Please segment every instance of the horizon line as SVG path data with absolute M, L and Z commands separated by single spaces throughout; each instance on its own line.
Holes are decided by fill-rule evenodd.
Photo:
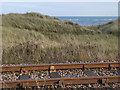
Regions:
M 119 16 L 117 15 L 112 16 L 114 15 L 48 15 L 51 16 L 82 16 L 80 17 L 84 16 L 82 17 L 87 16 L 92 16 L 90 17 L 95 16 L 104 16 L 102 17 L 106 16 L 117 17 Z

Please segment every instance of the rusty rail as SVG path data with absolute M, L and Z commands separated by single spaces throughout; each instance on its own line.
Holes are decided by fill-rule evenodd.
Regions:
M 88 84 L 103 83 L 120 83 L 120 76 L 106 76 L 102 77 L 96 76 L 98 77 L 88 77 L 72 78 L 61 78 L 47 79 L 31 80 L 25 80 L 9 81 L 1 81 L 0 83 L 0 87 L 3 88 L 18 88 L 23 87 L 21 88 L 37 87 L 38 85 L 41 86 L 45 86 L 58 85 L 64 87 L 66 85 L 84 84 Z M 37 65 L 24 65 L 8 66 L 4 66 L 0 68 L 2 68 L 0 72 L 15 71 L 20 71 L 21 68 L 25 68 L 26 71 L 33 70 L 49 70 L 50 67 L 53 66 L 56 68 L 54 69 L 66 69 L 83 68 L 113 68 L 120 67 L 120 62 L 118 63 L 119 62 L 114 63 L 116 62 L 109 62 L 107 63 L 84 63 L 68 64 L 53 64 L 39 65 L 41 64 Z
M 82 68 L 103 68 L 101 67 L 105 68 L 112 67 L 110 68 L 116 67 L 120 67 L 120 62 L 110 62 L 106 63 L 83 63 L 69 64 L 49 64 L 43 65 L 45 64 L 31 65 L 22 65 L 10 66 L 6 66 L 0 67 L 0 69 L 1 67 L 0 72 L 11 71 L 20 71 L 21 68 L 25 68 L 25 70 L 47 70 L 52 66 L 54 66 L 56 70 L 57 69 L 67 69 Z
M 0 82 L 0 86 L 3 86 L 0 88 L 18 88 L 22 87 L 22 88 L 37 87 L 38 85 L 41 86 L 49 86 L 54 85 L 52 86 L 57 85 L 63 86 L 68 85 L 73 85 L 78 84 L 76 85 L 81 84 L 94 84 L 98 83 L 102 84 L 111 83 L 120 83 L 120 76 L 106 76 L 104 77 L 88 77 L 74 78 L 64 78 L 50 79 L 43 79 L 37 80 L 37 82 L 36 84 L 36 80 L 29 80 L 15 81 L 8 81 Z

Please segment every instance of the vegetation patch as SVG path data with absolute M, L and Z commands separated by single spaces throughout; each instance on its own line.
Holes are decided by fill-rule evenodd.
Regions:
M 42 15 L 38 13 L 34 13 L 18 14 L 12 13 L 10 14 L 2 15 L 2 19 L 3 23 L 2 22 L 3 30 L 2 28 L 3 48 L 3 58 L 2 63 L 5 64 L 26 64 L 35 63 L 39 64 L 44 63 L 59 63 L 68 61 L 72 62 L 73 61 L 78 61 L 76 62 L 83 61 L 96 61 L 115 60 L 119 59 L 118 56 L 118 38 L 117 31 L 118 33 L 117 24 L 117 20 L 102 25 L 90 26 L 82 26 L 76 23 L 74 23 L 70 21 L 62 21 L 56 17 L 52 18 L 52 17 L 46 15 Z

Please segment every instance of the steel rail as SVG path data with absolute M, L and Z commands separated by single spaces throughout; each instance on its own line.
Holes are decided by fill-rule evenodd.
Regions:
M 72 63 L 68 64 L 70 63 L 60 64 L 37 64 L 33 65 L 35 64 L 31 65 L 22 65 L 8 66 L 4 66 L 0 67 L 0 69 L 1 67 L 0 72 L 13 71 L 20 71 L 21 68 L 26 68 L 24 69 L 28 71 L 31 70 L 47 70 L 52 66 L 54 66 L 56 70 L 57 69 L 67 69 L 82 68 L 109 68 L 107 67 L 113 68 L 120 67 L 120 62 L 106 62 L 108 63 L 104 62 L 106 63 L 76 63 L 70 64 Z
M 21 80 L 17 81 L 8 81 L 0 82 L 0 86 L 3 86 L 0 88 L 20 88 L 20 87 L 24 88 L 37 87 L 38 85 L 41 86 L 49 86 L 54 85 L 52 86 L 57 85 L 63 86 L 67 85 L 86 84 L 94 84 L 98 83 L 102 84 L 109 83 L 120 83 L 120 76 L 106 76 L 102 77 L 87 77 L 73 78 L 63 78 L 49 79 L 41 79 L 37 80 L 37 82 L 36 84 L 36 80 L 23 80 L 19 81 Z

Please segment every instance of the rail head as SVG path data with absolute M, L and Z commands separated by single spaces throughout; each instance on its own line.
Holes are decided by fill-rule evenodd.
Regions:
M 101 80 L 103 84 L 104 83 L 120 83 L 120 76 L 106 76 L 104 77 L 87 77 L 73 78 L 63 78 L 49 79 L 41 79 L 37 80 L 37 84 L 38 82 L 39 86 L 43 86 L 44 85 L 48 86 L 51 85 L 56 85 L 54 84 L 58 83 L 62 81 L 63 84 L 66 85 L 71 84 L 69 85 L 80 84 L 91 84 L 100 83 L 99 80 Z M 19 85 L 23 87 L 33 87 L 37 86 L 36 81 L 36 80 L 20 80 L 18 81 L 8 81 L 0 82 L 0 85 L 2 85 L 2 88 L 19 88 Z
M 25 68 L 27 70 L 47 70 L 52 66 L 54 66 L 56 70 L 57 69 L 69 69 L 80 68 L 84 68 L 82 67 L 87 68 L 100 68 L 98 67 L 102 68 L 100 67 L 106 67 L 106 68 L 110 66 L 111 67 L 120 67 L 120 62 L 107 62 L 109 63 L 106 62 L 104 63 L 75 63 L 71 64 L 67 63 L 63 64 L 45 64 L 31 65 L 23 65 L 9 66 L 2 66 L 0 70 L 0 72 L 11 71 L 20 71 L 21 68 Z

